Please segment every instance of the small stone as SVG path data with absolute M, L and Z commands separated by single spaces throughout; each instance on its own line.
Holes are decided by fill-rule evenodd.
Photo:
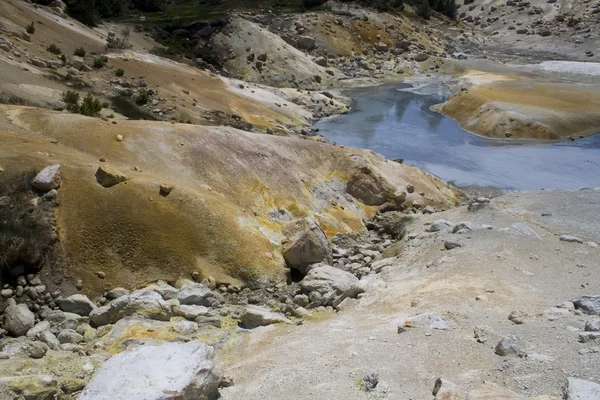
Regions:
M 102 271 L 97 271 L 96 274 L 98 278 L 103 279 L 105 278 L 106 274 Z
M 167 196 L 170 194 L 173 189 L 173 186 L 171 185 L 165 184 L 161 184 L 159 188 L 159 191 L 161 195 L 166 197 Z
M 577 243 L 582 244 L 583 242 L 583 240 L 577 237 L 569 235 L 561 235 L 559 238 L 560 242 L 561 241 L 572 243 Z
M 444 244 L 444 248 L 447 250 L 452 250 L 456 248 L 462 247 L 462 245 L 460 243 L 452 241 L 445 241 Z
M 489 327 L 484 325 L 479 325 L 474 328 L 474 338 L 480 343 L 486 343 L 489 339 L 492 334 L 493 334 L 493 330 Z
M 119 135 L 116 136 L 116 141 L 118 142 L 122 142 L 123 140 L 123 136 L 119 134 Z
M 128 176 L 113 168 L 107 165 L 103 165 L 98 168 L 95 175 L 98 183 L 104 187 L 111 187 L 120 183 L 129 180 Z
M 512 311 L 509 315 L 508 319 L 515 324 L 519 325 L 520 324 L 524 324 L 524 320 L 527 315 L 526 314 L 519 311 Z

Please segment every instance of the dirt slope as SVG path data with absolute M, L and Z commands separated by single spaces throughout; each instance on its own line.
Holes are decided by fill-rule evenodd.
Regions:
M 312 141 L 249 133 L 229 128 L 213 128 L 190 125 L 139 121 L 120 121 L 115 124 L 98 119 L 38 109 L 4 106 L 2 110 L 2 142 L 9 144 L 0 150 L 0 161 L 6 177 L 57 163 L 62 165 L 64 180 L 59 193 L 61 205 L 58 212 L 59 227 L 68 258 L 68 265 L 64 271 L 70 282 L 80 279 L 84 280 L 86 293 L 96 294 L 106 288 L 122 285 L 137 286 L 158 279 L 176 280 L 180 276 L 189 276 L 194 270 L 221 279 L 232 276 L 246 280 L 283 277 L 283 261 L 277 250 L 282 238 L 281 231 L 286 223 L 296 217 L 310 216 L 318 221 L 329 236 L 339 232 L 363 229 L 362 219 L 372 214 L 377 208 L 364 205 L 345 192 L 346 183 L 351 175 L 367 167 L 378 180 L 376 184 L 402 189 L 410 182 L 416 189 L 406 202 L 430 203 L 441 209 L 450 206 L 456 199 L 457 192 L 441 181 L 414 168 L 398 164 L 368 151 L 342 148 Z M 101 158 L 130 177 L 130 181 L 107 189 L 100 186 L 93 177 Z M 173 193 L 167 197 L 159 196 L 158 189 L 161 183 L 174 185 Z M 105 272 L 106 280 L 96 278 L 97 271 Z M 123 135 L 123 142 L 116 141 L 117 135 Z

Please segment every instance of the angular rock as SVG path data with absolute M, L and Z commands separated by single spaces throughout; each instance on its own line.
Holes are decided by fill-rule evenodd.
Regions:
M 190 282 L 183 285 L 177 295 L 177 300 L 183 305 L 195 305 L 211 307 L 220 303 L 215 294 L 206 286 L 201 283 Z
M 323 262 L 331 264 L 333 260 L 332 251 L 326 236 L 318 224 L 314 221 L 307 218 L 303 218 L 291 222 L 284 228 L 283 233 L 288 239 L 283 248 L 282 254 L 287 266 L 292 269 L 298 270 L 301 274 L 305 275 L 313 264 Z
M 304 50 L 309 51 L 313 50 L 316 46 L 316 41 L 314 38 L 307 36 L 299 36 L 296 41 L 298 48 Z
M 309 271 L 305 278 L 299 283 L 304 293 L 317 292 L 323 295 L 330 292 L 334 292 L 339 295 L 355 287 L 359 295 L 361 289 L 359 279 L 348 272 L 326 265 L 318 266 Z
M 32 181 L 32 185 L 37 189 L 43 191 L 48 191 L 54 189 L 58 189 L 61 183 L 60 168 L 60 164 L 56 164 L 54 165 L 48 166 L 41 170 Z
M 76 332 L 76 331 L 70 329 L 66 329 L 59 332 L 57 338 L 61 344 L 79 344 L 85 341 L 84 337 Z
M 525 354 L 526 343 L 514 334 L 511 334 L 504 336 L 496 346 L 495 349 L 495 353 L 500 356 L 521 355 Z
M 29 330 L 34 327 L 35 321 L 35 316 L 24 303 L 17 305 L 14 301 L 4 310 L 4 328 L 12 335 L 17 337 L 26 335 Z
M 146 287 L 145 289 L 154 291 L 160 294 L 164 298 L 162 299 L 168 300 L 176 298 L 179 291 L 178 289 L 170 285 L 164 281 L 159 281 Z
M 108 305 L 96 308 L 90 314 L 90 324 L 95 327 L 104 325 L 113 324 L 123 317 L 135 315 L 145 318 L 168 321 L 171 315 L 171 310 L 169 306 L 158 293 L 147 290 L 137 290 L 128 295 L 120 297 L 110 302 Z
M 454 225 L 453 223 L 444 219 L 441 219 L 434 221 L 431 225 L 427 230 L 427 232 L 436 232 L 444 230 L 449 230 L 453 229 Z
M 567 384 L 564 391 L 564 400 L 595 400 L 600 399 L 600 384 L 593 382 L 576 378 L 571 377 L 567 379 Z
M 179 316 L 185 318 L 189 320 L 194 320 L 200 316 L 206 316 L 210 311 L 207 307 L 195 305 L 176 305 L 172 307 L 172 311 L 174 316 Z
M 579 336 L 579 340 L 581 343 L 585 343 L 593 341 L 597 341 L 600 340 L 600 332 L 580 332 L 578 336 Z
M 80 294 L 75 294 L 65 298 L 58 298 L 56 302 L 60 309 L 66 312 L 77 314 L 83 316 L 87 316 L 90 312 L 96 308 L 96 306 L 87 296 Z
M 583 296 L 576 299 L 571 300 L 574 305 L 576 309 L 581 309 L 584 313 L 592 315 L 600 315 L 600 296 Z
M 595 332 L 600 331 L 600 318 L 595 318 L 590 320 L 586 321 L 584 330 L 590 332 Z
M 240 318 L 240 324 L 243 328 L 252 329 L 260 326 L 264 326 L 279 323 L 291 323 L 291 321 L 282 314 L 269 311 L 268 309 L 263 307 L 250 305 L 245 308 Z
M 444 244 L 444 248 L 447 250 L 452 250 L 456 248 L 462 247 L 462 244 L 459 243 L 454 241 L 445 241 Z
M 121 172 L 107 165 L 103 165 L 98 168 L 95 175 L 98 183 L 104 187 L 111 187 L 125 181 L 126 181 L 130 178 Z
M 435 395 L 435 400 L 457 400 L 463 398 L 464 394 L 462 390 L 455 384 L 440 376 L 436 381 L 432 393 L 434 397 Z
M 156 346 L 143 346 L 128 350 L 112 357 L 103 364 L 77 399 L 82 400 L 100 400 L 104 399 L 117 400 L 206 400 L 218 398 L 218 390 L 222 375 L 220 369 L 215 365 L 213 349 L 198 341 L 191 341 L 187 343 L 166 343 Z

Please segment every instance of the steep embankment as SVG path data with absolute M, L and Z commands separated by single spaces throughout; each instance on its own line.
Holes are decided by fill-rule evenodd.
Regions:
M 193 271 L 225 281 L 233 277 L 245 280 L 283 277 L 284 264 L 278 251 L 283 226 L 293 218 L 307 216 L 318 220 L 329 237 L 336 233 L 364 229 L 362 219 L 371 215 L 386 201 L 393 201 L 395 191 L 404 189 L 409 183 L 417 189 L 404 202 L 406 209 L 431 204 L 441 209 L 450 206 L 456 201 L 457 192 L 443 182 L 417 169 L 395 163 L 369 151 L 343 148 L 313 141 L 250 133 L 222 127 L 213 128 L 163 122 L 127 121 L 112 122 L 64 113 L 36 109 L 4 106 L 2 110 L 2 142 L 8 144 L 0 150 L 0 161 L 6 178 L 57 163 L 62 165 L 63 183 L 59 192 L 58 226 L 68 261 L 64 269 L 67 289 L 78 279 L 83 280 L 85 292 L 96 295 L 108 288 L 123 285 L 132 287 L 160 279 L 176 280 L 180 276 L 190 276 Z M 93 173 L 105 163 L 128 175 L 130 181 L 105 189 L 97 183 Z M 345 192 L 349 180 L 361 183 L 364 195 L 353 192 L 358 199 Z M 167 197 L 159 196 L 159 185 L 163 183 L 174 186 L 173 192 Z M 370 192 L 381 193 L 383 201 L 377 203 L 367 198 Z M 97 277 L 98 271 L 105 272 L 104 280 Z

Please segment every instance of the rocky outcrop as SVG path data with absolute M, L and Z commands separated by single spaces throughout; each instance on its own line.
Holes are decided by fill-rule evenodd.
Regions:
M 98 400 L 102 399 L 123 400 L 210 400 L 218 397 L 218 390 L 222 377 L 221 373 L 213 359 L 213 349 L 198 341 L 191 341 L 187 343 L 166 343 L 156 346 L 145 346 L 132 349 L 114 356 L 104 363 L 77 399 L 82 400 Z

